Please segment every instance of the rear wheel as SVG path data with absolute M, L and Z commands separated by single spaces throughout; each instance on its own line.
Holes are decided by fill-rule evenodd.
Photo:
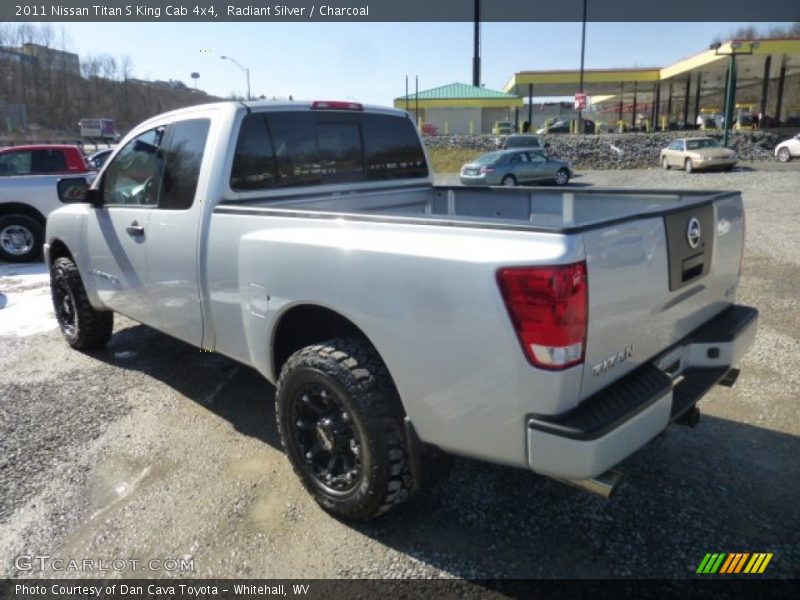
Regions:
M 55 315 L 63 335 L 72 347 L 78 349 L 90 349 L 104 346 L 111 337 L 113 329 L 113 312 L 96 310 L 90 304 L 77 267 L 71 259 L 59 258 L 54 261 L 51 270 L 51 292 Z
M 690 173 L 694 172 L 694 168 L 693 163 L 691 159 L 686 159 L 685 164 L 685 172 Z
M 788 148 L 781 148 L 779 151 L 777 156 L 779 161 L 785 163 L 790 161 L 791 159 L 791 154 Z
M 504 176 L 501 181 L 502 186 L 516 186 L 517 184 L 517 180 L 514 175 L 509 174 L 509 175 Z
M 403 411 L 390 376 L 374 348 L 364 340 L 344 337 L 301 349 L 290 357 L 282 368 L 276 391 L 276 413 L 281 440 L 294 470 L 307 490 L 324 509 L 339 517 L 364 521 L 382 514 L 403 501 L 411 494 L 412 480 L 402 421 Z
M 561 186 L 567 184 L 570 178 L 569 170 L 562 168 L 555 174 L 554 180 L 557 185 Z
M 0 258 L 10 262 L 27 262 L 32 261 L 40 257 L 44 240 L 44 229 L 41 223 L 35 219 L 26 215 L 18 214 L 11 214 L 0 217 Z

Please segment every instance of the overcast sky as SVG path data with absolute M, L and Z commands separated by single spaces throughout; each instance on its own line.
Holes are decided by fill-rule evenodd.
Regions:
M 404 94 L 405 75 L 409 74 L 412 93 L 415 75 L 419 75 L 420 91 L 454 82 L 472 83 L 472 23 L 310 23 L 52 23 L 53 29 L 66 32 L 69 49 L 82 55 L 108 53 L 119 59 L 126 54 L 132 59 L 135 77 L 150 79 L 178 79 L 192 86 L 191 72 L 199 72 L 198 87 L 214 95 L 245 94 L 245 74 L 221 55 L 229 55 L 250 69 L 252 94 L 303 99 L 349 99 L 384 105 Z M 715 36 L 723 37 L 746 23 L 588 23 L 586 41 L 586 68 L 664 66 L 705 49 Z M 500 89 L 516 71 L 544 69 L 578 69 L 580 62 L 580 23 L 483 23 L 482 28 L 482 82 L 489 88 Z M 760 23 L 756 28 L 765 31 L 778 23 Z

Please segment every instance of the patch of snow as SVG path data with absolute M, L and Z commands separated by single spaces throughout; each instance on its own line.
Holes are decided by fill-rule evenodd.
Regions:
M 23 337 L 54 330 L 57 326 L 50 295 L 49 276 L 46 266 L 42 263 L 21 264 L 0 263 L 0 336 L 14 336 Z

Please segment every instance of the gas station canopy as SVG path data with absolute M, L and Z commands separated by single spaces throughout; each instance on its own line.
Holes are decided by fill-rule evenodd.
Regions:
M 735 54 L 736 91 L 741 94 L 742 89 L 754 88 L 750 95 L 760 99 L 760 113 L 780 117 L 784 108 L 783 103 L 784 82 L 786 77 L 800 74 L 800 39 L 796 38 L 753 40 L 731 40 L 662 68 L 589 69 L 584 71 L 583 92 L 590 96 L 593 106 L 620 107 L 638 106 L 644 109 L 647 104 L 670 102 L 670 108 L 664 114 L 671 112 L 672 99 L 682 100 L 684 122 L 688 120 L 688 106 L 694 104 L 695 119 L 702 97 L 724 93 L 726 86 L 728 69 L 732 61 L 730 55 Z M 580 70 L 559 70 L 555 71 L 524 71 L 515 73 L 504 87 L 502 91 L 526 97 L 530 103 L 533 97 L 559 97 L 572 96 L 579 91 Z M 778 81 L 777 90 L 768 98 L 768 86 L 771 81 Z

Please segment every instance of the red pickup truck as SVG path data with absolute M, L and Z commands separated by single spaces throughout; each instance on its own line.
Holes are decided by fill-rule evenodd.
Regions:
M 0 148 L 0 176 L 9 176 L 62 173 L 84 173 L 89 170 L 82 152 L 79 147 L 71 145 L 49 144 L 42 144 L 38 145 L 29 145 Z
M 0 148 L 0 260 L 19 262 L 33 260 L 40 255 L 44 237 L 45 221 L 50 212 L 61 206 L 57 193 L 57 181 L 65 176 L 85 175 L 90 172 L 81 150 L 77 146 L 50 144 L 40 144 Z

